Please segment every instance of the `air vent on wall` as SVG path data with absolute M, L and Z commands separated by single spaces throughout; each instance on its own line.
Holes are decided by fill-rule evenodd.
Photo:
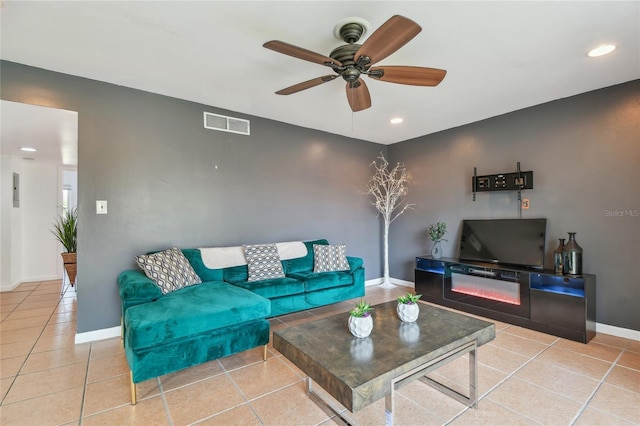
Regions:
M 247 135 L 250 135 L 250 122 L 247 120 L 215 114 L 207 112 L 204 112 L 204 128 L 210 129 Z

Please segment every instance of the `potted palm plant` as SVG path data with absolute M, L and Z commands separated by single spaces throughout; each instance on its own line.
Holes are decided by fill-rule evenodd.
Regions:
M 65 251 L 61 255 L 63 259 L 64 266 L 71 285 L 74 286 L 77 272 L 76 256 L 77 246 L 77 208 L 73 208 L 68 210 L 63 210 L 62 214 L 58 217 L 53 225 L 52 233 L 55 237 L 62 245 Z
M 349 329 L 354 336 L 360 338 L 364 338 L 369 336 L 373 328 L 373 322 L 371 312 L 373 309 L 369 303 L 361 299 L 349 313 L 350 314 L 348 323 Z
M 418 318 L 419 312 L 419 307 L 417 303 L 421 296 L 420 294 L 405 293 L 407 294 L 398 297 L 397 299 L 398 303 L 397 308 L 397 312 L 400 319 L 404 322 L 414 322 Z

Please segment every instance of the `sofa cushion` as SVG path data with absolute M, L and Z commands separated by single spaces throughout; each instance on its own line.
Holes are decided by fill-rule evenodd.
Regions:
M 301 272 L 312 271 L 314 266 L 314 258 L 313 245 L 329 245 L 328 241 L 325 239 L 318 239 L 320 240 L 309 241 L 304 243 L 307 249 L 307 255 L 302 257 L 286 260 L 284 261 L 287 274 Z
M 275 244 L 259 244 L 255 245 L 243 245 L 244 252 L 248 265 L 248 281 L 258 281 L 276 278 L 282 278 L 285 276 L 277 248 Z
M 151 254 L 136 256 L 136 262 L 148 277 L 154 281 L 160 288 L 164 295 L 181 288 L 202 282 L 193 269 L 191 265 L 180 249 L 175 247 L 167 250 Z
M 247 265 L 238 265 L 240 266 L 229 267 L 223 269 L 223 275 L 224 281 L 235 284 L 241 282 L 246 282 L 248 279 L 248 269 Z
M 304 293 L 305 289 L 304 283 L 293 278 L 276 278 L 272 279 L 249 282 L 241 282 L 234 284 L 236 285 L 249 290 L 269 299 L 279 297 L 287 296 Z
M 125 324 L 127 343 L 133 349 L 146 348 L 209 331 L 265 317 L 270 314 L 270 301 L 248 290 L 221 282 L 206 282 L 199 285 L 187 287 L 170 293 L 153 302 L 134 306 L 128 309 L 125 314 Z
M 313 245 L 314 255 L 314 272 L 318 273 L 322 272 L 345 271 L 350 269 L 346 256 L 346 245 L 343 244 L 339 245 Z
M 210 269 L 204 264 L 200 249 L 182 249 L 183 253 L 193 268 L 195 272 L 200 278 L 203 282 L 212 281 L 222 281 L 224 277 L 223 269 Z
M 326 272 L 322 273 L 302 272 L 289 274 L 290 277 L 302 281 L 306 292 L 310 292 L 325 289 L 349 285 L 353 284 L 353 275 L 348 271 L 346 272 Z

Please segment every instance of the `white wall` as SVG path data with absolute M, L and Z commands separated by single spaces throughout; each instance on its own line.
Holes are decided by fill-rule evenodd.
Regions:
M 0 262 L 1 266 L 0 273 L 0 291 L 11 290 L 21 283 L 22 267 L 22 240 L 21 236 L 22 222 L 22 200 L 19 208 L 13 208 L 13 173 L 19 173 L 21 185 L 20 194 L 21 199 L 25 193 L 22 184 L 23 175 L 22 170 L 22 160 L 17 157 L 3 154 L 0 159 L 0 197 L 1 201 L 0 216 Z
M 58 214 L 59 194 L 58 166 L 54 164 L 44 164 L 33 161 L 23 163 L 22 192 L 21 208 L 22 212 L 22 282 L 28 282 L 62 278 L 61 256 L 62 249 L 56 241 L 51 232 L 53 222 Z

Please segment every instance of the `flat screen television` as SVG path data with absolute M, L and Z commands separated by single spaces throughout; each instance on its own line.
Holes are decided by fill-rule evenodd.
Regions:
M 467 260 L 539 268 L 544 268 L 546 219 L 481 219 L 477 220 L 463 220 L 459 246 L 460 250 L 459 255 L 460 260 Z

